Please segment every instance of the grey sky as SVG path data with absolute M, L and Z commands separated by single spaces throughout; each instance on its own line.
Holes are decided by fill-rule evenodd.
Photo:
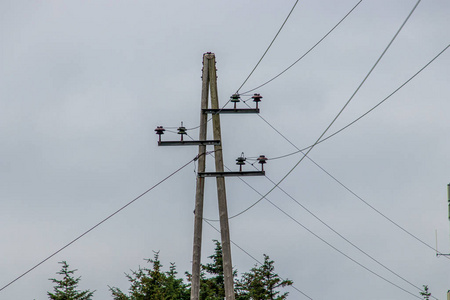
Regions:
M 217 57 L 219 101 L 223 105 L 243 82 L 276 33 L 295 1 L 19 1 L 0 0 L 0 237 L 0 285 L 3 286 L 197 155 L 197 148 L 157 148 L 155 126 L 177 127 L 182 120 L 187 128 L 199 125 L 202 54 L 211 50 Z M 450 253 L 446 185 L 450 182 L 449 133 L 450 56 L 448 50 L 412 81 L 373 112 L 343 132 L 316 147 L 309 156 L 359 196 L 432 247 L 438 229 L 439 251 Z M 140 266 L 158 250 L 163 266 L 175 261 L 180 274 L 191 270 L 195 171 L 193 163 L 140 200 L 0 293 L 0 299 L 46 299 L 46 292 L 53 287 L 49 279 L 59 270 L 58 261 L 65 260 L 82 276 L 81 288 L 96 290 L 95 299 L 110 299 L 108 285 L 127 289 L 128 283 L 123 273 Z M 322 43 L 288 72 L 255 92 L 262 93 L 261 115 L 301 149 L 313 143 L 345 104 L 403 22 L 416 1 L 366 0 Z M 292 279 L 296 287 L 314 299 L 410 299 L 414 297 L 378 278 L 323 243 L 264 200 L 246 213 L 230 221 L 232 240 L 259 260 L 265 252 L 274 260 L 279 275 Z M 449 288 L 450 260 L 436 257 L 434 252 L 381 217 L 306 159 L 280 186 L 293 197 L 359 247 L 415 285 L 429 284 L 433 295 L 442 300 Z M 422 1 L 383 59 L 330 131 L 334 132 L 360 116 L 391 93 L 450 43 L 450 1 Z M 358 1 L 300 1 L 272 48 L 242 90 L 250 90 L 271 78 L 295 61 L 333 27 Z M 233 169 L 241 151 L 250 158 L 264 154 L 270 159 L 296 150 L 255 115 L 221 116 L 225 164 Z M 319 223 L 281 191 L 276 190 L 267 197 L 309 229 L 358 262 L 417 296 L 420 292 L 379 266 Z M 242 211 L 261 197 L 235 177 L 226 180 L 230 216 Z M 267 177 L 278 182 L 302 156 L 297 155 L 267 162 Z M 215 183 L 212 179 L 206 186 L 205 218 L 217 219 Z M 233 246 L 233 264 L 239 273 L 249 270 L 256 262 Z M 203 263 L 213 251 L 212 239 L 221 239 L 218 233 L 204 224 Z M 273 186 L 266 178 L 244 178 L 254 188 L 263 194 Z M 291 299 L 307 299 L 293 289 L 288 289 Z M 206 165 L 212 170 L 213 161 L 209 158 Z M 168 132 L 163 138 L 176 138 Z

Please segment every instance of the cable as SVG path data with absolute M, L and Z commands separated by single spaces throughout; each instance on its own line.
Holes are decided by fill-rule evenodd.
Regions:
M 264 199 L 274 206 L 282 212 L 287 216 L 293 220 L 299 225 L 332 248 L 352 261 L 378 277 L 408 293 L 415 296 L 415 295 L 406 290 L 402 288 L 378 274 L 372 271 L 360 263 L 350 257 L 335 247 L 313 232 L 294 218 L 288 214 L 283 210 L 254 188 L 244 180 L 239 177 L 242 181 L 262 197 L 258 202 Z M 387 267 L 364 251 L 333 229 L 318 217 L 301 204 L 286 192 L 278 186 L 278 188 L 286 194 L 309 213 L 340 237 L 364 254 L 383 267 L 398 277 L 414 287 L 422 291 L 422 289 L 416 286 L 404 278 Z M 212 220 L 204 218 L 202 219 L 211 226 L 210 221 L 219 221 L 217 220 Z M 229 218 L 230 219 L 236 217 L 244 212 L 239 213 L 239 214 Z M 275 183 L 266 176 L 274 185 Z M 256 203 L 251 206 L 252 208 Z M 245 213 L 249 208 L 244 211 Z M 230 168 L 226 167 L 228 170 Z
M 378 210 L 370 204 L 344 184 L 322 167 L 316 162 L 308 156 L 306 157 L 319 168 L 340 185 L 369 207 L 387 220 L 406 233 L 427 247 L 439 254 L 441 253 L 439 251 L 422 240 L 394 221 Z M 408 83 L 450 47 L 450 43 L 439 53 L 430 61 L 411 77 L 399 87 L 391 93 L 391 94 L 376 105 L 367 112 L 346 126 L 331 135 L 320 141 L 320 143 L 335 135 L 355 123 L 373 110 L 380 105 L 404 86 Z M 304 155 L 303 151 L 309 148 L 300 149 L 291 141 L 271 124 L 265 119 L 260 115 L 258 115 L 261 119 L 288 142 L 298 150 L 290 154 L 279 157 L 269 159 L 272 160 L 292 155 L 300 152 Z M 248 208 L 235 215 L 230 217 L 230 219 L 238 216 L 244 213 L 253 207 L 263 199 L 259 199 Z M 448 260 L 450 257 L 445 256 Z
M 213 115 L 219 114 L 226 106 L 231 100 L 230 98 L 218 111 L 212 114 Z M 186 131 L 198 129 L 201 125 L 196 126 L 191 128 L 186 128 Z M 166 129 L 176 129 L 179 127 L 163 127 Z M 252 99 L 251 97 L 247 99 L 242 101 L 245 103 L 251 99 Z M 210 122 L 212 119 L 212 117 L 210 117 L 207 121 L 206 123 Z M 178 133 L 174 131 L 166 130 L 167 132 L 176 133 Z
M 243 87 L 248 80 L 259 65 L 269 50 L 281 31 L 292 13 L 296 6 L 299 0 L 297 0 L 294 4 L 291 10 L 278 31 L 266 50 L 265 51 L 262 56 L 257 63 L 253 69 L 241 85 L 238 89 L 237 88 L 236 94 L 238 94 L 240 89 Z
M 257 202 L 261 201 L 263 197 L 264 199 L 268 195 L 274 190 L 287 178 L 312 150 L 319 142 L 326 133 L 342 113 L 351 101 L 367 79 L 370 75 L 395 39 L 410 17 L 420 2 L 422 0 L 418 0 L 417 2 L 409 14 L 387 46 L 382 53 L 363 80 L 359 85 L 355 91 L 342 108 L 332 121 L 322 133 L 316 141 L 307 151 L 297 163 L 278 181 L 278 183 L 267 192 Z
M 423 291 L 422 288 L 418 287 L 388 267 L 363 250 L 355 244 L 349 240 L 333 228 L 311 211 L 303 205 L 297 200 L 283 189 L 279 185 L 278 188 L 292 200 L 325 226 L 333 232 L 352 246 L 375 262 L 390 272 L 410 285 L 416 288 L 420 291 Z M 242 181 L 253 190 L 261 196 L 264 196 L 260 192 L 240 177 L 238 178 Z M 256 205 L 261 199 L 241 213 L 228 218 L 231 219 L 243 213 L 248 210 L 252 207 Z M 205 222 L 207 222 L 212 226 L 209 222 L 218 221 L 220 220 L 214 220 L 203 218 Z M 313 161 L 318 167 L 331 176 L 329 173 Z M 271 180 L 268 176 L 265 176 L 271 183 L 275 185 L 275 182 Z M 224 167 L 228 170 L 231 171 L 227 166 Z M 253 164 L 252 165 L 256 170 L 257 168 Z M 262 199 L 266 199 L 270 202 L 266 197 L 262 198 Z M 432 297 L 436 299 L 438 298 Z
M 219 111 L 214 114 L 216 114 L 220 113 L 230 101 L 232 99 L 229 99 L 220 109 Z M 201 125 L 198 125 L 198 126 L 190 128 L 185 129 L 188 131 L 189 130 L 194 130 L 200 128 Z M 207 121 L 206 123 L 210 122 L 212 119 L 212 117 L 210 117 Z
M 278 189 L 279 189 L 292 200 L 311 215 L 329 229 L 334 233 L 344 240 L 359 251 L 384 268 L 390 272 L 410 285 L 416 288 L 420 291 L 423 291 L 423 289 L 415 285 L 406 279 L 389 268 L 376 259 L 349 240 L 338 232 L 324 221 L 303 205 L 297 200 L 283 189 L 279 186 L 278 185 Z M 275 182 L 271 180 L 268 176 L 264 176 L 273 184 L 275 184 Z M 435 299 L 438 299 L 433 296 L 431 296 Z
M 266 198 L 267 201 L 296 223 L 307 231 L 314 236 L 323 242 L 342 255 L 358 265 L 369 272 L 383 280 L 411 295 L 417 298 L 422 299 L 414 294 L 401 287 L 389 280 L 385 278 L 373 271 L 368 268 L 349 256 L 316 234 L 309 229 L 287 213 L 271 201 L 270 200 Z
M 197 154 L 197 156 L 179 168 L 147 190 L 123 206 L 114 212 L 92 227 L 83 233 L 61 248 L 53 253 L 31 268 L 7 284 L 1 288 L 0 287 L 0 292 L 18 280 L 38 267 L 71 245 L 105 222 L 111 218 L 143 196 L 180 171 L 187 166 L 192 162 L 197 160 L 201 156 Z
M 229 218 L 230 219 L 234 218 L 248 210 L 264 198 L 266 200 L 286 215 L 293 220 L 299 225 L 334 249 L 346 257 L 362 267 L 375 275 L 408 293 L 413 295 L 413 294 L 388 280 L 359 263 L 332 245 L 303 225 L 272 202 L 268 198 L 264 196 L 257 190 L 240 177 L 239 178 L 243 182 L 262 197 L 262 198 L 245 210 L 236 215 Z M 407 283 L 421 291 L 423 290 L 409 281 L 397 273 L 386 266 L 346 238 L 321 219 L 311 211 L 304 206 L 298 201 L 285 191 L 285 190 L 278 186 L 278 188 L 300 206 L 315 218 L 345 241 L 378 264 Z M 219 221 L 217 220 L 212 220 L 204 218 L 202 219 L 211 226 L 210 221 Z M 276 183 L 266 176 L 265 176 L 271 183 L 275 185 Z M 229 167 L 224 166 L 229 170 Z M 438 298 L 432 297 L 436 300 Z
M 362 1 L 363 0 L 360 0 L 340 21 L 330 30 L 315 44 L 298 59 L 293 63 L 277 75 L 272 78 L 264 83 L 258 86 L 243 93 L 241 94 L 246 94 L 251 92 L 262 87 L 271 82 L 283 74 L 291 68 L 301 60 L 307 55 L 317 46 L 333 31 L 351 14 Z
M 318 144 L 319 144 L 338 134 L 352 125 L 370 113 L 387 100 L 407 84 L 426 68 L 433 62 L 450 47 L 450 44 L 449 44 L 433 58 L 418 71 L 390 94 L 362 115 L 337 131 L 319 141 Z M 287 157 L 309 149 L 311 146 L 306 147 L 302 149 L 298 149 L 295 145 L 295 147 L 299 150 L 294 152 L 279 156 L 270 158 L 270 160 L 273 160 Z M 261 118 L 273 128 L 273 126 L 268 123 L 265 119 L 261 117 Z M 285 139 L 285 136 L 280 133 Z
M 249 253 L 241 247 L 231 240 L 230 241 L 231 243 L 243 252 L 254 260 L 259 264 L 262 265 L 262 263 Z M 313 300 L 313 299 L 293 285 L 290 286 L 309 299 Z M 219 233 L 220 233 L 220 230 L 218 229 L 209 222 L 208 221 L 204 219 L 205 222 L 209 225 L 215 230 Z M 277 275 L 281 280 L 285 280 L 285 279 L 278 275 Z

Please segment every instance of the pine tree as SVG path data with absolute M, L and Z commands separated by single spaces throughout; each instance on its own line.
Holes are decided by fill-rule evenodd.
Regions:
M 424 291 L 419 293 L 422 295 L 420 296 L 423 296 L 426 300 L 430 299 L 431 293 L 430 294 L 429 289 L 427 285 L 423 285 L 424 289 Z
M 214 240 L 216 246 L 214 254 L 208 257 L 212 260 L 212 263 L 207 263 L 206 265 L 202 265 L 202 270 L 213 276 L 209 278 L 201 278 L 201 290 L 203 286 L 204 291 L 201 293 L 205 295 L 200 299 L 218 299 L 222 300 L 225 298 L 224 275 L 223 266 L 222 247 L 220 241 Z
M 220 242 L 214 239 L 215 247 L 214 254 L 208 257 L 212 262 L 205 265 L 201 264 L 200 287 L 199 300 L 222 300 L 225 298 L 224 275 L 223 266 L 222 247 Z M 186 271 L 186 275 L 189 282 L 191 281 L 191 274 Z M 237 272 L 234 269 L 233 276 L 237 276 Z
M 147 263 L 152 263 L 152 269 L 143 268 L 139 267 L 138 271 L 132 271 L 132 275 L 126 275 L 131 283 L 131 287 L 129 289 L 130 293 L 128 296 L 116 287 L 110 288 L 114 300 L 185 300 L 189 299 L 189 291 L 181 278 L 177 280 L 176 275 L 177 274 L 175 265 L 171 264 L 170 270 L 167 272 L 162 272 L 162 265 L 159 259 L 159 253 L 155 251 L 154 259 L 147 259 Z
M 50 279 L 56 286 L 54 286 L 54 293 L 47 292 L 49 299 L 56 300 L 90 300 L 92 297 L 95 291 L 88 291 L 90 290 L 82 291 L 78 291 L 77 287 L 81 277 L 75 278 L 74 279 L 73 274 L 78 270 L 69 270 L 69 266 L 66 261 L 63 261 L 58 263 L 62 264 L 61 271 L 56 273 L 60 275 L 64 275 L 62 280 L 58 280 L 54 278 Z
M 282 280 L 274 271 L 274 261 L 264 254 L 264 263 L 259 267 L 255 265 L 248 273 L 244 273 L 242 279 L 237 284 L 237 300 L 266 300 L 264 299 L 273 300 L 282 300 L 287 298 L 288 293 L 280 294 L 279 288 L 292 285 L 294 283 L 290 280 Z

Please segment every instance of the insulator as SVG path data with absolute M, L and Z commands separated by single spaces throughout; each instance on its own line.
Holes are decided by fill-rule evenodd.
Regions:
M 184 126 L 180 126 L 177 130 L 178 130 L 178 134 L 185 135 L 187 134 L 186 129 Z
M 160 135 L 164 134 L 165 128 L 164 130 L 163 126 L 157 126 L 157 128 L 155 130 L 156 134 Z
M 242 152 L 242 155 L 235 160 L 237 161 L 236 164 L 239 165 L 245 165 L 246 158 L 244 156 Z
M 254 102 L 260 102 L 263 97 L 259 94 L 256 94 L 255 92 L 254 96 L 252 96 Z
M 263 155 L 260 155 L 259 159 L 258 157 L 257 159 L 260 164 L 265 164 L 268 159 Z
M 231 102 L 235 103 L 240 102 L 240 95 L 236 93 L 237 94 L 233 94 L 230 99 L 230 103 Z

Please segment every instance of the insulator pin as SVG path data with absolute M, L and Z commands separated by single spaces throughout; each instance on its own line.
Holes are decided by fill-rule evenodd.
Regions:
M 236 109 L 236 103 L 240 102 L 240 95 L 236 93 L 237 94 L 233 94 L 230 98 L 230 102 L 234 103 L 234 109 Z
M 257 158 L 259 164 L 261 164 L 262 170 L 263 172 L 264 170 L 264 163 L 265 165 L 267 160 L 269 160 L 264 156 L 266 155 L 259 155 L 261 156 Z
M 161 135 L 164 134 L 165 128 L 164 130 L 163 126 L 157 126 L 157 128 L 155 130 L 156 134 L 159 135 L 159 142 L 161 142 Z
M 253 97 L 252 95 L 253 101 L 254 102 L 256 102 L 256 107 L 258 110 L 258 103 L 262 101 L 261 100 L 263 97 L 259 94 L 255 93 Z
M 183 126 L 183 122 L 181 122 L 181 126 L 177 128 L 178 132 L 178 135 L 179 133 L 181 137 L 181 141 L 183 141 L 183 136 L 187 134 L 186 130 L 188 130 Z
M 242 166 L 245 165 L 246 158 L 244 157 L 244 153 L 242 153 L 241 156 L 236 159 L 237 163 L 236 161 L 236 164 L 239 165 L 239 171 L 242 172 Z

